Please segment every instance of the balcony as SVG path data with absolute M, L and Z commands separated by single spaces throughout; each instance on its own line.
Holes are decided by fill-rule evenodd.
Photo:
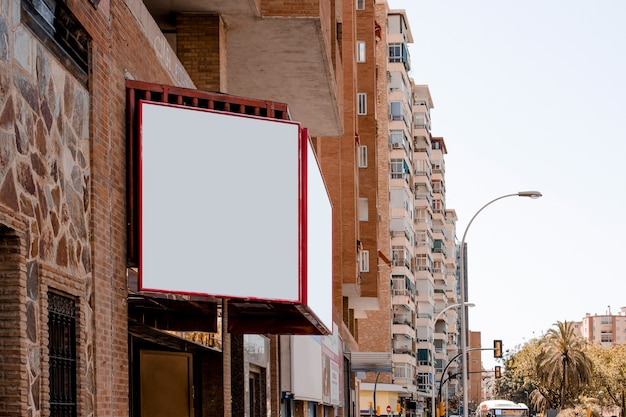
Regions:
M 414 112 L 413 115 L 413 126 L 415 130 L 424 130 L 429 133 L 431 129 L 430 124 L 430 120 L 428 114 L 429 113 L 418 112 Z
M 326 0 L 304 2 L 294 11 L 276 1 L 268 0 L 182 0 L 178 1 L 160 0 L 127 1 L 126 2 L 160 55 L 170 55 L 172 49 L 177 50 L 177 29 L 176 16 L 193 15 L 219 16 L 223 24 L 220 30 L 203 36 L 219 36 L 219 50 L 217 54 L 222 78 L 220 92 L 287 103 L 291 112 L 291 118 L 300 122 L 309 129 L 311 136 L 338 136 L 342 134 L 342 121 L 339 113 L 337 79 L 333 57 L 339 56 L 337 40 L 340 35 L 332 15 L 333 2 Z M 179 64 L 173 70 L 181 74 L 188 71 Z M 155 22 L 162 33 L 154 33 Z
M 414 337 L 415 335 L 415 330 L 411 325 L 410 323 L 395 323 L 395 319 L 393 324 L 392 327 L 392 334 L 396 335 L 400 335 L 408 337 Z
M 412 364 L 414 367 L 416 363 L 415 352 L 411 352 L 410 349 L 403 347 L 395 348 L 394 346 L 392 359 L 395 366 L 398 364 Z
M 437 302 L 443 302 L 447 304 L 448 300 L 447 299 L 447 295 L 445 289 L 438 289 L 436 288 L 434 292 L 435 300 Z
M 415 311 L 416 307 L 414 297 L 408 294 L 406 295 L 402 295 L 398 294 L 394 290 L 391 302 L 393 306 L 404 306 L 408 310 Z M 408 323 L 410 326 L 411 324 L 409 321 Z M 405 334 L 410 334 L 409 332 Z

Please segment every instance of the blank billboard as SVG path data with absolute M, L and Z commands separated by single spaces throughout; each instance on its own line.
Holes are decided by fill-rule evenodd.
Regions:
M 140 227 L 139 286 L 141 290 L 303 304 L 328 328 L 332 330 L 332 209 L 326 188 L 305 129 L 295 122 L 142 101 L 140 105 Z

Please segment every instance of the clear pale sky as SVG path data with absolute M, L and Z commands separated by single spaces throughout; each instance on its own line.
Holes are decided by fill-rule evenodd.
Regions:
M 428 84 L 435 105 L 431 113 L 433 136 L 443 136 L 449 153 L 446 157 L 447 208 L 457 210 L 457 237 L 460 242 L 469 220 L 485 204 L 499 196 L 525 190 L 538 190 L 544 194 L 539 200 L 511 197 L 495 202 L 480 213 L 467 231 L 469 301 L 477 304 L 468 313 L 469 329 L 482 332 L 482 347 L 491 347 L 494 339 L 502 339 L 505 351 L 545 332 L 558 321 L 579 321 L 587 314 L 617 313 L 626 303 L 625 244 L 626 225 L 626 0 L 531 0 L 521 1 L 489 0 L 389 0 L 390 9 L 406 9 L 414 41 L 410 48 L 412 66 L 411 75 L 418 84 Z M 483 365 L 490 369 L 496 364 L 490 352 L 483 352 Z

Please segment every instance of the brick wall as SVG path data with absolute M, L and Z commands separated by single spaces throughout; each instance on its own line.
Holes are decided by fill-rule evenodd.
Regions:
M 178 57 L 199 90 L 209 91 L 226 92 L 227 85 L 226 70 L 226 33 L 223 20 L 219 15 L 197 14 L 177 14 L 177 41 L 176 45 Z
M 22 416 L 27 414 L 27 404 L 23 399 L 29 397 L 29 376 L 25 360 L 26 356 L 26 288 L 23 269 L 24 263 L 25 241 L 18 236 L 17 232 L 3 224 L 4 219 L 0 216 L 0 320 L 1 324 L 0 330 L 0 416 Z

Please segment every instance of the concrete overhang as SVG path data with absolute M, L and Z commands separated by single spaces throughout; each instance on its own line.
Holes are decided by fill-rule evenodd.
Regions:
M 364 319 L 368 317 L 367 314 L 368 311 L 376 311 L 380 310 L 380 303 L 378 298 L 374 297 L 348 297 L 349 308 L 354 310 L 355 318 L 359 318 Z
M 225 23 L 227 52 L 227 89 L 225 93 L 253 98 L 283 102 L 288 104 L 292 118 L 308 128 L 311 136 L 338 136 L 343 134 L 342 122 L 337 101 L 338 93 L 331 51 L 335 46 L 331 40 L 331 32 L 330 1 L 320 0 L 319 10 L 315 13 L 308 12 L 305 16 L 283 14 L 279 16 L 263 14 L 254 0 L 144 0 L 146 7 L 163 32 L 174 32 L 173 17 L 178 13 L 196 13 L 219 14 Z

